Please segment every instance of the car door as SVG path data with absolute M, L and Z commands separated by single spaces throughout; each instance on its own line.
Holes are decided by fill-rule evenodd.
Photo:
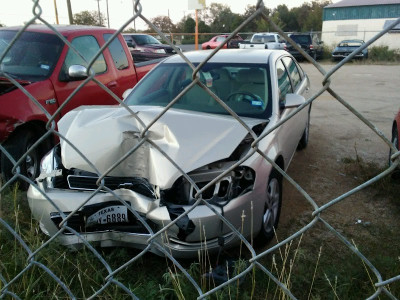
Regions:
M 84 82 L 84 78 L 78 79 L 69 77 L 68 70 L 71 65 L 80 65 L 88 67 L 89 63 L 99 50 L 100 46 L 98 39 L 93 35 L 84 35 L 73 38 L 71 43 L 81 55 L 81 56 L 76 53 L 70 48 L 65 57 L 60 73 L 59 71 L 58 80 L 54 81 L 58 104 L 65 106 L 61 112 L 62 115 L 70 110 L 82 105 L 86 105 L 117 104 L 110 94 L 101 88 L 98 84 L 91 80 L 77 90 L 78 87 Z M 105 56 L 110 57 L 107 48 L 95 61 L 91 68 L 96 75 L 94 78 L 106 86 L 112 85 L 115 80 L 115 74 L 112 69 L 107 64 Z M 69 100 L 68 97 L 74 93 L 75 93 Z
M 286 118 L 290 113 L 297 108 L 284 108 L 286 95 L 289 93 L 299 94 L 304 96 L 308 91 L 308 80 L 293 58 L 288 56 L 284 56 L 276 62 L 276 69 L 278 81 L 280 112 L 280 119 Z M 283 149 L 283 154 L 286 162 L 290 160 L 294 153 L 306 125 L 308 113 L 308 109 L 304 109 L 286 121 L 281 127 L 281 135 L 284 141 L 280 141 L 287 146 Z

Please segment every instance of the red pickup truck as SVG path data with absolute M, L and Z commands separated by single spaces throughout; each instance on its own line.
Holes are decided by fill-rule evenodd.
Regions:
M 89 81 L 77 91 L 87 77 L 87 69 L 90 62 L 102 46 L 111 38 L 116 31 L 102 27 L 68 25 L 62 26 L 56 26 L 57 31 L 73 45 L 80 55 L 68 47 L 56 33 L 44 25 L 32 25 L 19 36 L 14 44 L 10 47 L 11 43 L 22 27 L 8 27 L 0 29 L 0 79 L 0 142 L 2 147 L 18 161 L 24 153 L 29 152 L 20 165 L 20 172 L 33 180 L 38 175 L 40 159 L 52 145 L 55 140 L 54 136 L 48 134 L 38 146 L 32 147 L 36 141 L 47 133 L 46 124 L 57 111 L 56 122 L 69 111 L 81 105 L 92 105 L 119 104 L 112 96 L 93 80 Z M 117 96 L 121 98 L 125 90 L 133 87 L 156 63 L 149 63 L 135 66 L 128 48 L 122 36 L 118 34 L 118 39 L 114 39 L 91 66 L 91 71 L 95 72 L 95 80 L 99 81 Z M 11 178 L 14 165 L 0 146 L 1 158 L 1 172 L 6 180 Z M 9 80 L 7 76 L 15 80 L 16 84 Z M 25 182 L 21 181 L 21 185 L 29 185 Z

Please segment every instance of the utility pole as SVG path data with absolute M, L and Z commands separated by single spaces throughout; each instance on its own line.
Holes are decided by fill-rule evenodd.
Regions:
M 109 28 L 110 28 L 109 13 L 108 0 L 106 0 L 107 14 L 108 29 Z
M 70 0 L 67 0 L 67 6 L 68 10 L 69 22 L 71 26 L 74 22 L 73 23 L 73 18 L 71 4 Z
M 59 24 L 58 13 L 57 7 L 56 0 L 54 0 L 55 13 L 56 21 L 57 26 Z
M 132 0 L 133 8 L 133 15 L 135 15 L 135 0 Z M 135 20 L 137 19 L 132 20 L 134 21 L 134 29 L 136 33 L 136 24 Z
M 102 26 L 102 22 L 101 18 L 100 7 L 99 2 L 102 0 L 94 0 L 97 1 L 98 5 L 98 11 L 99 25 Z

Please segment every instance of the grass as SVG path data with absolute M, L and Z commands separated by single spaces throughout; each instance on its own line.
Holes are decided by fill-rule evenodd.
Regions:
M 359 299 L 366 298 L 375 292 L 376 277 L 368 267 L 327 229 L 319 223 L 312 229 L 273 253 L 260 259 L 259 262 L 277 278 L 299 299 Z M 197 292 L 189 281 L 173 263 L 165 259 L 151 254 L 147 254 L 116 275 L 115 279 L 122 283 L 141 299 L 194 299 L 198 297 Z M 79 299 L 85 299 L 101 289 L 109 272 L 88 248 L 84 248 L 76 252 L 72 252 L 54 242 L 39 251 L 34 260 L 48 267 L 72 292 Z M 350 238 L 354 238 L 357 248 L 369 259 L 382 275 L 384 280 L 400 274 L 400 263 L 399 259 L 400 237 L 397 233 L 398 228 L 391 228 L 383 222 L 374 226 L 360 227 L 360 231 L 368 232 L 362 239 L 357 239 L 357 233 L 346 233 Z M 0 195 L 0 217 L 8 223 L 22 238 L 32 251 L 40 248 L 47 239 L 40 231 L 36 222 L 31 218 L 25 195 L 16 189 L 5 191 Z M 243 281 L 237 281 L 213 294 L 209 299 L 290 299 L 257 265 L 245 276 Z M 34 265 L 24 273 L 7 289 L 23 299 L 70 299 L 59 283 L 40 267 Z M 0 274 L 8 282 L 14 278 L 29 265 L 27 252 L 4 226 L 0 225 Z M 214 266 L 215 258 L 203 253 L 198 259 L 179 261 L 205 293 L 216 286 L 212 279 L 207 278 L 203 275 Z M 344 158 L 345 172 L 365 181 L 380 172 L 381 168 L 357 158 Z M 139 251 L 126 248 L 96 248 L 113 270 L 137 255 Z M 400 184 L 394 183 L 389 177 L 369 187 L 376 194 L 398 202 Z M 232 266 L 231 278 L 248 267 L 249 254 L 243 248 L 230 250 L 222 255 L 227 258 L 236 259 Z M 129 295 L 116 284 L 111 284 L 95 299 L 131 299 Z M 400 282 L 396 282 L 387 286 L 394 295 L 400 297 Z M 5 283 L 0 280 L 0 291 Z M 3 293 L 4 299 L 12 299 Z M 300 220 L 292 220 L 295 225 Z

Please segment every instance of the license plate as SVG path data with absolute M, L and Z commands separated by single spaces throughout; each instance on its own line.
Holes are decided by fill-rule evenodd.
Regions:
M 100 209 L 95 213 L 89 216 L 86 221 L 86 226 L 89 226 L 98 224 L 121 223 L 127 223 L 128 221 L 128 216 L 127 207 L 123 205 L 116 205 L 114 206 L 110 206 Z

